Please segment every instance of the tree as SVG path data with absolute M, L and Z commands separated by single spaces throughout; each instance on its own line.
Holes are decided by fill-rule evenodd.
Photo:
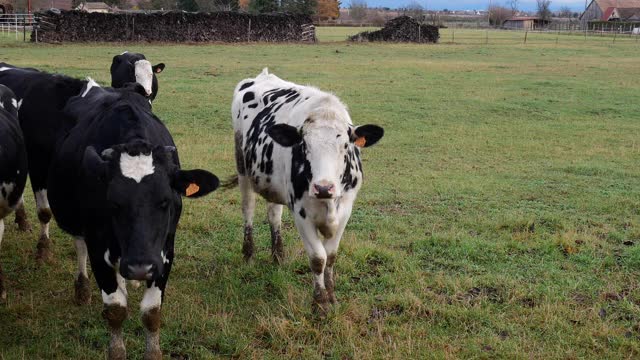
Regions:
M 353 19 L 358 22 L 362 22 L 367 16 L 367 10 L 368 8 L 366 0 L 351 0 L 350 7 L 350 14 Z
M 573 14 L 572 9 L 567 6 L 563 6 L 562 8 L 561 6 L 559 13 L 558 12 L 559 17 L 566 18 L 571 18 Z
M 495 5 L 491 5 L 488 10 L 489 14 L 489 21 L 490 25 L 498 27 L 502 26 L 505 21 L 512 17 L 512 10 L 503 6 Z
M 289 13 L 298 14 L 311 15 L 315 14 L 317 7 L 317 0 L 281 0 L 281 5 L 280 3 L 281 10 Z
M 250 0 L 249 8 L 250 12 L 255 13 L 266 13 L 275 12 L 279 10 L 279 0 Z
M 413 18 L 418 19 L 422 18 L 424 10 L 424 8 L 416 1 L 412 1 L 403 9 L 403 13 Z
M 518 11 L 519 1 L 517 0 L 509 0 L 509 2 L 508 3 L 511 9 L 513 15 L 515 15 L 517 14 L 519 10 Z
M 318 0 L 317 10 L 316 12 L 317 16 L 320 20 L 324 20 L 337 19 L 340 15 L 340 11 L 339 9 L 340 5 L 340 1 L 336 0 Z
M 552 15 L 550 9 L 551 1 L 549 0 L 536 0 L 537 2 L 537 16 L 543 20 L 550 20 Z
M 213 11 L 237 11 L 239 8 L 239 4 L 238 0 L 196 0 L 200 11 L 204 11 L 208 12 Z

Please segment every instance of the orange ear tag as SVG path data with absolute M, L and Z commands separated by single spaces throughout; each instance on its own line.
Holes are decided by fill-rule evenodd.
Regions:
M 186 195 L 189 196 L 196 194 L 199 190 L 200 188 L 197 184 L 193 183 L 190 183 L 186 190 Z
M 365 146 L 366 142 L 366 138 L 364 137 L 358 137 L 355 142 L 355 145 L 361 148 Z

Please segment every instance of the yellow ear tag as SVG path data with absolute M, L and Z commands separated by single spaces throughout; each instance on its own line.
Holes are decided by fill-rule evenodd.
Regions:
M 200 188 L 197 184 L 193 183 L 190 183 L 186 190 L 186 195 L 189 196 L 196 194 L 199 190 Z
M 364 137 L 358 137 L 355 142 L 355 145 L 361 148 L 365 146 L 366 142 L 366 138 Z

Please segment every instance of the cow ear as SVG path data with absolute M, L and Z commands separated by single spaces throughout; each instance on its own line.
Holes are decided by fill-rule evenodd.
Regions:
M 295 127 L 285 124 L 278 124 L 272 126 L 265 131 L 275 142 L 284 147 L 289 147 L 297 144 L 302 141 L 302 137 L 299 131 Z
M 351 140 L 359 147 L 367 147 L 371 146 L 375 144 L 382 138 L 384 134 L 384 130 L 382 127 L 375 125 L 363 125 L 355 128 L 351 134 Z
M 197 198 L 209 194 L 218 188 L 219 184 L 219 179 L 213 174 L 207 171 L 199 169 L 193 170 L 179 170 L 174 174 L 172 187 L 182 195 L 191 198 Z
M 156 65 L 155 65 L 152 67 L 153 73 L 157 73 L 155 74 L 161 73 L 164 69 L 165 68 L 165 64 L 164 63 L 160 63 Z
M 108 161 L 106 161 L 98 154 L 93 146 L 88 146 L 85 150 L 82 163 L 84 171 L 89 175 L 98 178 L 105 178 L 107 174 L 108 170 Z M 108 160 L 113 150 L 111 149 L 106 149 L 111 151 L 106 157 Z

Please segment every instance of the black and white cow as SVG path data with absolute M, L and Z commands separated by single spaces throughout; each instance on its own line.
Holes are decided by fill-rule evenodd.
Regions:
M 91 267 L 101 292 L 104 305 L 103 313 L 111 332 L 109 359 L 123 359 L 126 353 L 122 335 L 122 326 L 127 314 L 127 297 L 126 280 L 146 280 L 146 288 L 141 304 L 142 318 L 146 333 L 146 348 L 145 359 L 161 359 L 159 343 L 160 310 L 174 256 L 174 238 L 182 207 L 181 196 L 199 197 L 214 191 L 218 185 L 218 177 L 204 170 L 181 170 L 177 152 L 171 136 L 162 122 L 153 114 L 148 100 L 143 95 L 144 89 L 136 83 L 122 89 L 102 88 L 90 80 L 80 95 L 69 100 L 65 110 L 78 123 L 56 149 L 49 177 L 49 197 L 53 213 L 60 228 L 74 236 L 78 257 L 77 297 L 87 296 L 87 283 L 86 258 L 90 259 Z
M 23 198 L 22 196 L 26 181 L 27 175 L 27 156 L 23 137 L 18 122 L 18 110 L 21 105 L 11 90 L 5 86 L 0 85 L 0 244 L 1 244 L 4 232 L 4 218 L 17 208 L 23 208 Z M 6 297 L 2 268 L 0 265 L 0 299 L 5 299 Z
M 384 135 L 384 129 L 374 125 L 354 126 L 345 105 L 335 96 L 312 87 L 302 86 L 282 80 L 265 69 L 257 78 L 241 81 L 235 89 L 232 110 L 235 138 L 238 179 L 241 190 L 244 221 L 244 236 L 243 251 L 245 258 L 250 259 L 254 251 L 252 231 L 256 192 L 268 201 L 268 219 L 271 227 L 272 255 L 277 262 L 281 260 L 283 253 L 280 229 L 283 205 L 287 205 L 293 214 L 296 226 L 302 238 L 314 276 L 314 305 L 322 312 L 328 311 L 328 302 L 335 303 L 333 269 L 340 240 L 351 213 L 352 206 L 363 179 L 359 148 L 373 145 Z
M 74 120 L 69 118 L 62 110 L 71 97 L 79 94 L 88 81 L 73 78 L 58 74 L 52 74 L 29 68 L 21 68 L 5 63 L 0 63 L 0 83 L 5 85 L 12 89 L 18 98 L 22 100 L 22 109 L 19 117 L 20 123 L 25 139 L 29 161 L 29 173 L 31 184 L 36 200 L 38 218 L 41 225 L 36 257 L 40 260 L 45 260 L 51 256 L 51 243 L 49 235 L 49 225 L 51 214 L 47 194 L 47 175 L 55 145 L 59 138 L 65 135 L 67 130 L 74 125 Z M 26 214 L 22 206 L 16 210 L 16 222 L 23 228 L 27 228 Z M 133 72 L 117 81 L 117 87 L 121 87 L 128 83 L 133 83 L 137 81 L 137 73 Z M 144 78 L 155 77 L 150 71 Z M 154 81 L 157 92 L 157 81 Z
M 146 95 L 152 102 L 157 95 L 158 89 L 158 81 L 156 75 L 162 72 L 165 68 L 165 64 L 161 63 L 152 66 L 143 54 L 125 51 L 124 53 L 114 56 L 110 70 L 112 79 L 111 87 L 118 88 L 129 82 L 136 82 L 142 85 Z

